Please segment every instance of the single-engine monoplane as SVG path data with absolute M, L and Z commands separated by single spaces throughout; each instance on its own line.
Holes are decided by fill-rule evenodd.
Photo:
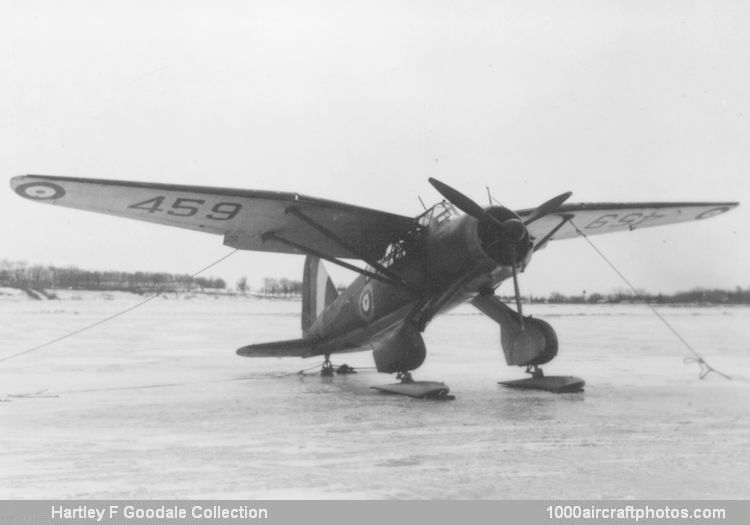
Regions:
M 501 346 L 507 365 L 525 367 L 531 377 L 515 385 L 561 392 L 581 390 L 584 380 L 572 377 L 545 377 L 539 367 L 556 357 L 559 344 L 554 330 L 545 320 L 524 316 L 517 275 L 525 270 L 534 254 L 552 241 L 704 219 L 722 214 L 739 205 L 735 202 L 567 203 L 570 191 L 554 197 L 535 208 L 514 210 L 498 205 L 484 207 L 448 185 L 432 178 L 428 181 L 445 199 L 414 218 L 293 193 L 32 175 L 14 177 L 10 183 L 17 194 L 30 200 L 222 235 L 224 244 L 239 249 L 305 255 L 303 278 L 301 338 L 245 346 L 237 350 L 238 355 L 250 357 L 323 357 L 322 374 L 334 373 L 330 355 L 371 349 L 378 372 L 397 374 L 398 384 L 376 387 L 386 392 L 422 397 L 449 397 L 446 384 L 412 380 L 411 373 L 424 362 L 427 351 L 421 334 L 435 316 L 467 301 L 501 326 Z M 361 274 L 339 294 L 320 260 L 325 260 Z M 509 307 L 494 294 L 497 287 L 508 278 L 514 282 L 516 308 Z M 347 261 L 354 259 L 361 261 L 360 266 Z

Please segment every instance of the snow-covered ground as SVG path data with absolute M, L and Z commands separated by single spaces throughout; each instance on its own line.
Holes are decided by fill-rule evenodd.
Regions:
M 687 351 L 647 308 L 641 305 L 557 306 L 529 305 L 526 312 L 551 321 L 560 338 L 560 355 L 544 369 L 549 374 L 575 374 L 587 380 L 585 393 L 560 395 L 506 389 L 495 382 L 523 376 L 520 370 L 506 367 L 501 354 L 497 325 L 468 306 L 433 321 L 424 334 L 429 354 L 415 378 L 446 381 L 458 398 L 451 402 L 422 401 L 379 394 L 368 387 L 393 381 L 369 369 L 347 377 L 297 376 L 297 370 L 317 365 L 319 360 L 239 358 L 233 351 L 242 344 L 299 337 L 299 302 L 196 297 L 190 300 L 156 299 L 128 314 L 73 337 L 0 364 L 0 486 L 0 498 L 622 498 L 750 498 L 750 307 L 664 307 L 660 311 L 713 366 L 735 377 L 731 382 L 714 375 L 699 381 L 697 365 L 682 364 Z M 144 298 L 125 293 L 108 297 L 82 295 L 75 300 L 50 301 L 0 300 L 0 358 L 31 348 L 131 306 Z M 334 362 L 373 366 L 368 352 L 338 356 Z M 51 396 L 12 397 L 41 391 Z

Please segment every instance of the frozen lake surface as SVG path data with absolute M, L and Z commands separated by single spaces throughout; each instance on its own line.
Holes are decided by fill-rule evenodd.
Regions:
M 493 498 L 642 498 L 647 499 L 750 498 L 750 307 L 664 307 L 659 310 L 714 367 L 735 377 L 731 382 L 714 375 L 699 381 L 697 366 L 681 363 L 687 351 L 645 306 L 527 306 L 527 312 L 547 320 L 557 329 L 561 351 L 545 373 L 579 375 L 588 382 L 584 393 L 562 395 L 505 389 L 496 381 L 522 377 L 521 369 L 507 368 L 501 355 L 498 326 L 468 306 L 433 321 L 424 334 L 429 356 L 414 378 L 445 381 L 458 399 L 447 403 L 381 395 L 368 386 L 393 382 L 393 377 L 366 370 L 344 377 L 297 376 L 296 371 L 319 364 L 319 359 L 244 359 L 233 354 L 237 347 L 250 343 L 299 337 L 299 302 L 200 298 L 189 300 L 154 300 L 133 313 L 41 350 L 0 363 L 0 498 Z M 0 301 L 0 357 L 29 348 L 118 311 L 138 301 L 128 296 L 112 300 Z M 370 352 L 334 356 L 334 363 L 372 367 Z M 44 390 L 58 397 L 9 397 Z

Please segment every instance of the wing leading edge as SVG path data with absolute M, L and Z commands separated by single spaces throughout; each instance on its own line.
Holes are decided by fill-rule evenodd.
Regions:
M 651 203 L 594 203 L 564 204 L 554 212 L 528 225 L 528 230 L 534 241 L 537 249 L 541 247 L 551 240 L 560 240 L 578 237 L 577 227 L 587 236 L 631 230 L 710 218 L 724 213 L 738 206 L 738 202 L 653 202 Z M 523 218 L 531 214 L 533 210 L 520 210 L 516 212 Z
M 13 177 L 10 184 L 16 193 L 29 200 L 221 235 L 226 245 L 239 249 L 303 254 L 293 244 L 307 246 L 331 257 L 359 258 L 363 255 L 375 259 L 381 256 L 389 242 L 407 234 L 415 225 L 413 218 L 327 200 L 291 193 L 194 186 L 33 175 Z M 309 224 L 310 220 L 345 242 L 337 242 Z M 282 237 L 292 243 L 279 242 L 274 236 Z
M 160 224 L 223 235 L 225 244 L 239 249 L 301 254 L 295 245 L 302 245 L 332 257 L 379 259 L 389 242 L 408 234 L 416 226 L 413 218 L 292 193 L 194 186 L 34 175 L 12 177 L 10 186 L 22 197 L 44 203 L 102 213 Z M 542 217 L 527 226 L 538 250 L 551 240 L 569 239 L 577 236 L 576 227 L 588 236 L 709 218 L 724 213 L 738 206 L 737 202 L 655 202 L 651 203 L 594 203 L 564 204 L 552 214 Z M 533 213 L 532 208 L 516 212 L 523 218 Z M 338 241 L 323 233 L 320 227 L 332 234 Z M 291 242 L 280 242 L 279 237 Z

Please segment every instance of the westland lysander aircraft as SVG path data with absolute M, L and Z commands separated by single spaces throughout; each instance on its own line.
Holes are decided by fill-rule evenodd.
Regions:
M 302 307 L 302 338 L 244 346 L 236 352 L 247 357 L 324 356 L 323 374 L 334 371 L 329 358 L 336 353 L 372 350 L 377 372 L 397 374 L 400 383 L 376 387 L 384 391 L 420 397 L 447 397 L 448 387 L 443 383 L 412 381 L 410 373 L 424 362 L 427 351 L 421 334 L 435 316 L 467 301 L 501 326 L 501 344 L 507 365 L 520 366 L 533 376 L 516 385 L 555 391 L 580 391 L 584 381 L 570 377 L 544 377 L 539 367 L 557 356 L 558 344 L 555 332 L 547 322 L 523 315 L 517 275 L 525 270 L 533 255 L 552 241 L 709 218 L 735 208 L 736 202 L 624 203 L 595 203 L 565 204 L 571 192 L 561 194 L 534 208 L 514 211 L 502 206 L 482 207 L 462 193 L 435 179 L 428 180 L 445 200 L 413 218 L 292 193 L 30 175 L 14 177 L 10 185 L 21 197 L 44 203 L 87 210 L 215 234 L 223 235 L 225 245 L 239 249 L 305 255 Z M 319 260 L 323 259 L 361 274 L 339 295 Z M 513 279 L 516 297 L 515 311 L 493 295 L 496 288 L 506 279 Z M 364 269 L 344 259 L 359 259 Z

